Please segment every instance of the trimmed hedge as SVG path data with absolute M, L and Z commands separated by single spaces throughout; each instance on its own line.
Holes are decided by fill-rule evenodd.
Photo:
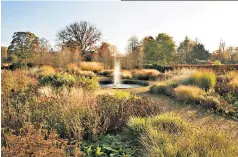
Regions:
M 167 66 L 155 64 L 146 64 L 142 66 L 146 69 L 155 69 L 163 73 L 166 71 L 173 70 L 175 69 L 171 66 Z
M 191 68 L 202 69 L 207 69 L 212 70 L 216 72 L 224 73 L 228 71 L 238 70 L 238 64 L 232 64 L 216 65 L 206 64 L 192 65 L 186 64 L 182 64 L 180 65 L 174 65 L 172 66 L 174 70 L 175 69 Z

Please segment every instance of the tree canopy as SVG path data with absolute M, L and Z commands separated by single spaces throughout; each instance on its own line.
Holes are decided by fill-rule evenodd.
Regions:
M 58 32 L 57 37 L 59 44 L 63 47 L 71 48 L 76 49 L 77 47 L 82 54 L 82 55 L 86 55 L 87 53 L 91 51 L 92 46 L 98 41 L 101 39 L 101 32 L 93 25 L 88 22 L 84 21 L 80 21 L 82 22 L 75 22 L 65 27 L 65 28 Z
M 36 51 L 39 45 L 39 39 L 34 33 L 28 32 L 15 32 L 12 38 L 14 38 L 13 39 L 10 44 L 8 48 L 9 55 L 10 54 L 16 55 L 16 56 L 21 59 L 25 59 L 29 57 L 30 57 L 31 54 Z

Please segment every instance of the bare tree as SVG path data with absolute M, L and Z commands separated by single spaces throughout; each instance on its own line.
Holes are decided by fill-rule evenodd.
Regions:
M 224 41 L 220 40 L 219 46 L 219 50 L 222 54 L 223 53 L 225 52 L 225 48 L 226 44 Z
M 142 64 L 143 60 L 143 56 L 142 52 L 143 52 L 141 48 L 142 48 L 142 46 L 137 37 L 135 36 L 133 36 L 128 39 L 127 54 L 127 58 L 129 58 L 130 62 L 132 67 L 138 67 Z
M 90 24 L 90 23 L 83 21 L 79 22 L 80 23 L 77 22 L 73 23 L 65 27 L 65 28 L 58 32 L 57 37 L 59 44 L 63 47 L 71 48 L 76 49 L 78 48 L 82 55 L 86 55 L 87 53 L 91 51 L 91 47 L 98 41 L 101 39 L 101 33 L 95 26 Z

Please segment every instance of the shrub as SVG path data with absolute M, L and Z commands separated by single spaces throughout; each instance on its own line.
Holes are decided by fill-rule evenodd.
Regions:
M 27 86 L 30 84 L 36 84 L 37 82 L 37 80 L 29 76 L 27 72 L 22 70 L 18 70 L 14 71 L 3 70 L 2 73 L 1 81 L 2 83 L 2 94 L 3 98 L 9 95 L 11 91 L 18 91 L 22 90 Z
M 141 80 L 154 80 L 158 77 L 159 73 L 157 70 L 149 69 L 143 69 L 139 70 L 133 70 L 132 72 L 133 78 Z
M 77 85 L 81 87 L 86 90 L 93 91 L 91 90 L 96 90 L 99 86 L 97 78 L 95 77 L 90 78 L 86 77 L 83 76 L 83 77 L 78 78 L 77 83 Z
M 97 108 L 95 96 L 91 93 L 84 92 L 81 88 L 73 88 L 69 89 L 65 88 L 61 91 L 56 93 L 49 97 L 42 96 L 37 98 L 37 104 L 31 106 L 30 111 L 31 109 L 31 120 L 33 124 L 41 124 L 45 129 L 49 130 L 55 129 L 60 136 L 64 138 L 75 138 L 79 140 L 83 138 L 88 139 L 95 139 L 97 134 L 99 134 L 100 130 L 98 127 L 99 126 L 99 121 L 100 115 L 97 114 Z M 88 94 L 92 94 L 89 97 Z
M 10 70 L 23 69 L 27 69 L 27 65 L 24 63 L 14 63 L 10 65 L 9 68 Z
M 44 76 L 48 76 L 54 74 L 55 74 L 56 70 L 55 72 L 55 69 L 51 66 L 44 65 L 46 66 L 41 66 L 39 70 L 38 74 L 40 77 Z
M 46 77 L 42 77 L 39 79 L 39 83 L 42 85 L 50 85 L 54 87 L 70 86 L 72 87 L 76 82 L 76 78 L 74 76 L 67 73 L 57 73 L 57 74 L 45 76 Z
M 226 73 L 225 76 L 228 80 L 230 80 L 237 79 L 238 77 L 238 71 L 230 71 Z
M 132 78 L 132 73 L 129 71 L 122 71 L 121 74 L 121 78 L 124 79 L 132 79 L 133 77 Z
M 92 71 L 97 73 L 103 70 L 103 65 L 101 63 L 97 62 L 80 62 L 79 68 L 82 70 L 87 71 Z
M 90 71 L 80 71 L 77 73 L 75 74 L 81 77 L 93 78 L 97 76 L 96 75 L 94 72 Z
M 238 78 L 236 81 L 235 79 L 233 80 L 232 81 L 228 83 L 228 88 L 229 88 L 231 93 L 235 96 L 238 97 Z
M 231 94 L 237 97 L 238 95 L 238 72 L 236 71 L 231 71 L 229 72 L 224 75 L 219 76 L 217 80 L 218 80 L 216 85 L 215 87 L 215 91 L 222 95 L 225 95 L 230 93 Z
M 180 133 L 184 131 L 185 131 L 186 127 L 186 124 L 182 119 L 171 114 L 162 114 L 162 115 L 154 117 L 154 118 L 150 120 L 151 125 L 155 127 L 161 131 L 165 131 L 171 134 L 171 133 L 174 134 Z
M 132 96 L 131 95 L 129 92 L 121 90 L 117 90 L 114 94 L 115 97 L 119 99 L 128 99 Z
M 31 68 L 35 66 L 35 64 L 33 63 L 27 63 L 27 67 Z
M 81 71 L 77 64 L 76 64 L 70 63 L 72 64 L 67 65 L 66 70 L 68 73 L 76 75 L 82 77 L 88 77 L 89 78 L 96 77 L 95 73 L 91 71 Z
M 75 75 L 71 75 L 67 73 L 55 73 L 57 74 L 47 76 L 40 78 L 39 79 L 40 84 L 43 85 L 50 85 L 57 88 L 66 87 L 73 87 L 73 86 L 77 87 L 81 87 L 87 90 L 93 90 L 97 89 L 99 85 L 98 86 L 98 82 L 96 78 L 96 77 L 89 78 L 85 77 L 76 77 Z
M 118 100 L 117 96 L 104 94 L 105 95 L 100 95 L 97 97 L 97 101 L 99 106 L 100 115 L 104 116 L 103 117 L 101 123 L 105 125 L 100 128 L 105 128 L 103 132 L 102 133 L 106 131 L 121 131 L 125 125 L 128 120 L 130 116 L 143 116 L 141 117 L 152 115 L 161 111 L 161 108 L 157 103 L 146 97 L 142 97 L 132 96 L 128 99 L 123 99 L 119 98 Z
M 196 72 L 191 76 L 190 80 L 192 85 L 194 85 L 198 86 L 206 91 L 210 90 L 208 89 L 213 89 L 216 83 L 216 76 L 214 72 L 210 71 L 198 71 L 200 72 Z
M 161 83 L 154 85 L 150 87 L 150 92 L 156 94 L 165 94 L 166 90 L 166 87 L 169 86 L 165 83 Z
M 174 89 L 175 95 L 178 100 L 187 101 L 197 101 L 199 97 L 199 96 L 204 95 L 204 91 L 198 87 L 194 86 L 189 86 L 182 85 L 178 86 L 178 87 Z
M 13 156 L 67 156 L 66 151 L 69 148 L 73 146 L 67 146 L 67 141 L 62 139 L 58 138 L 56 132 L 51 132 L 48 136 L 46 133 L 42 133 L 41 130 L 38 131 L 32 128 L 32 126 L 23 130 L 26 132 L 19 136 L 17 136 L 13 134 L 8 135 L 4 135 L 4 146 L 2 146 L 2 154 L 4 157 Z M 75 155 L 80 155 L 79 152 L 74 154 Z
M 123 80 L 122 82 L 125 84 L 137 84 L 143 86 L 148 86 L 149 84 L 149 82 L 148 81 L 136 80 Z
M 219 66 L 223 64 L 218 60 L 215 60 L 213 63 L 214 65 L 218 65 Z
M 76 72 L 80 71 L 80 69 L 78 65 L 79 64 L 72 63 L 70 65 L 69 63 L 66 67 L 66 71 L 70 73 L 78 73 Z
M 113 70 L 104 70 L 104 71 L 97 73 L 100 75 L 108 77 L 112 77 L 113 75 Z
M 218 100 L 219 99 L 213 96 L 208 96 L 206 97 L 202 100 L 201 101 L 201 105 L 206 108 L 211 108 L 215 109 L 216 108 L 220 105 L 220 101 Z
M 71 90 L 65 89 L 60 92 L 56 93 L 49 97 L 42 96 L 37 99 L 37 104 L 30 107 L 31 115 L 31 121 L 35 124 L 43 124 L 44 128 L 49 129 L 47 130 L 55 129 L 60 136 L 61 137 L 75 137 L 78 139 L 84 138 L 83 139 L 97 140 L 98 135 L 113 131 L 122 131 L 127 121 L 131 115 L 137 116 L 145 116 L 160 112 L 161 108 L 158 104 L 151 100 L 145 97 L 131 96 L 128 98 L 124 98 L 125 94 L 121 94 L 118 98 L 118 94 L 114 95 L 98 95 L 97 97 L 92 93 L 87 93 L 82 90 L 72 88 Z M 128 97 L 127 93 L 125 97 Z
M 15 55 L 11 54 L 7 59 L 8 62 L 14 63 L 18 62 L 18 57 Z

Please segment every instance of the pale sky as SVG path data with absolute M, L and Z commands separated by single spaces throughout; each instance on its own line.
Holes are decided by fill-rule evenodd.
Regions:
M 50 45 L 54 46 L 56 42 L 56 35 L 58 31 L 73 22 L 87 21 L 95 25 L 102 33 L 102 41 L 106 41 L 113 44 L 123 53 L 127 44 L 127 41 L 130 36 L 134 35 L 141 39 L 145 36 L 150 35 L 154 37 L 158 35 L 158 33 L 167 33 L 173 37 L 177 46 L 183 40 L 186 35 L 192 39 L 198 38 L 210 52 L 218 48 L 220 39 L 224 40 L 228 46 L 238 46 L 238 2 L 196 2 L 171 1 L 165 2 L 157 2 L 153 1 L 143 2 L 111 2 L 107 1 L 101 2 L 8 2 L 2 2 L 1 37 L 1 44 L 4 46 L 8 46 L 11 42 L 13 33 L 19 31 L 29 31 L 34 33 L 39 37 L 43 37 L 50 41 Z

